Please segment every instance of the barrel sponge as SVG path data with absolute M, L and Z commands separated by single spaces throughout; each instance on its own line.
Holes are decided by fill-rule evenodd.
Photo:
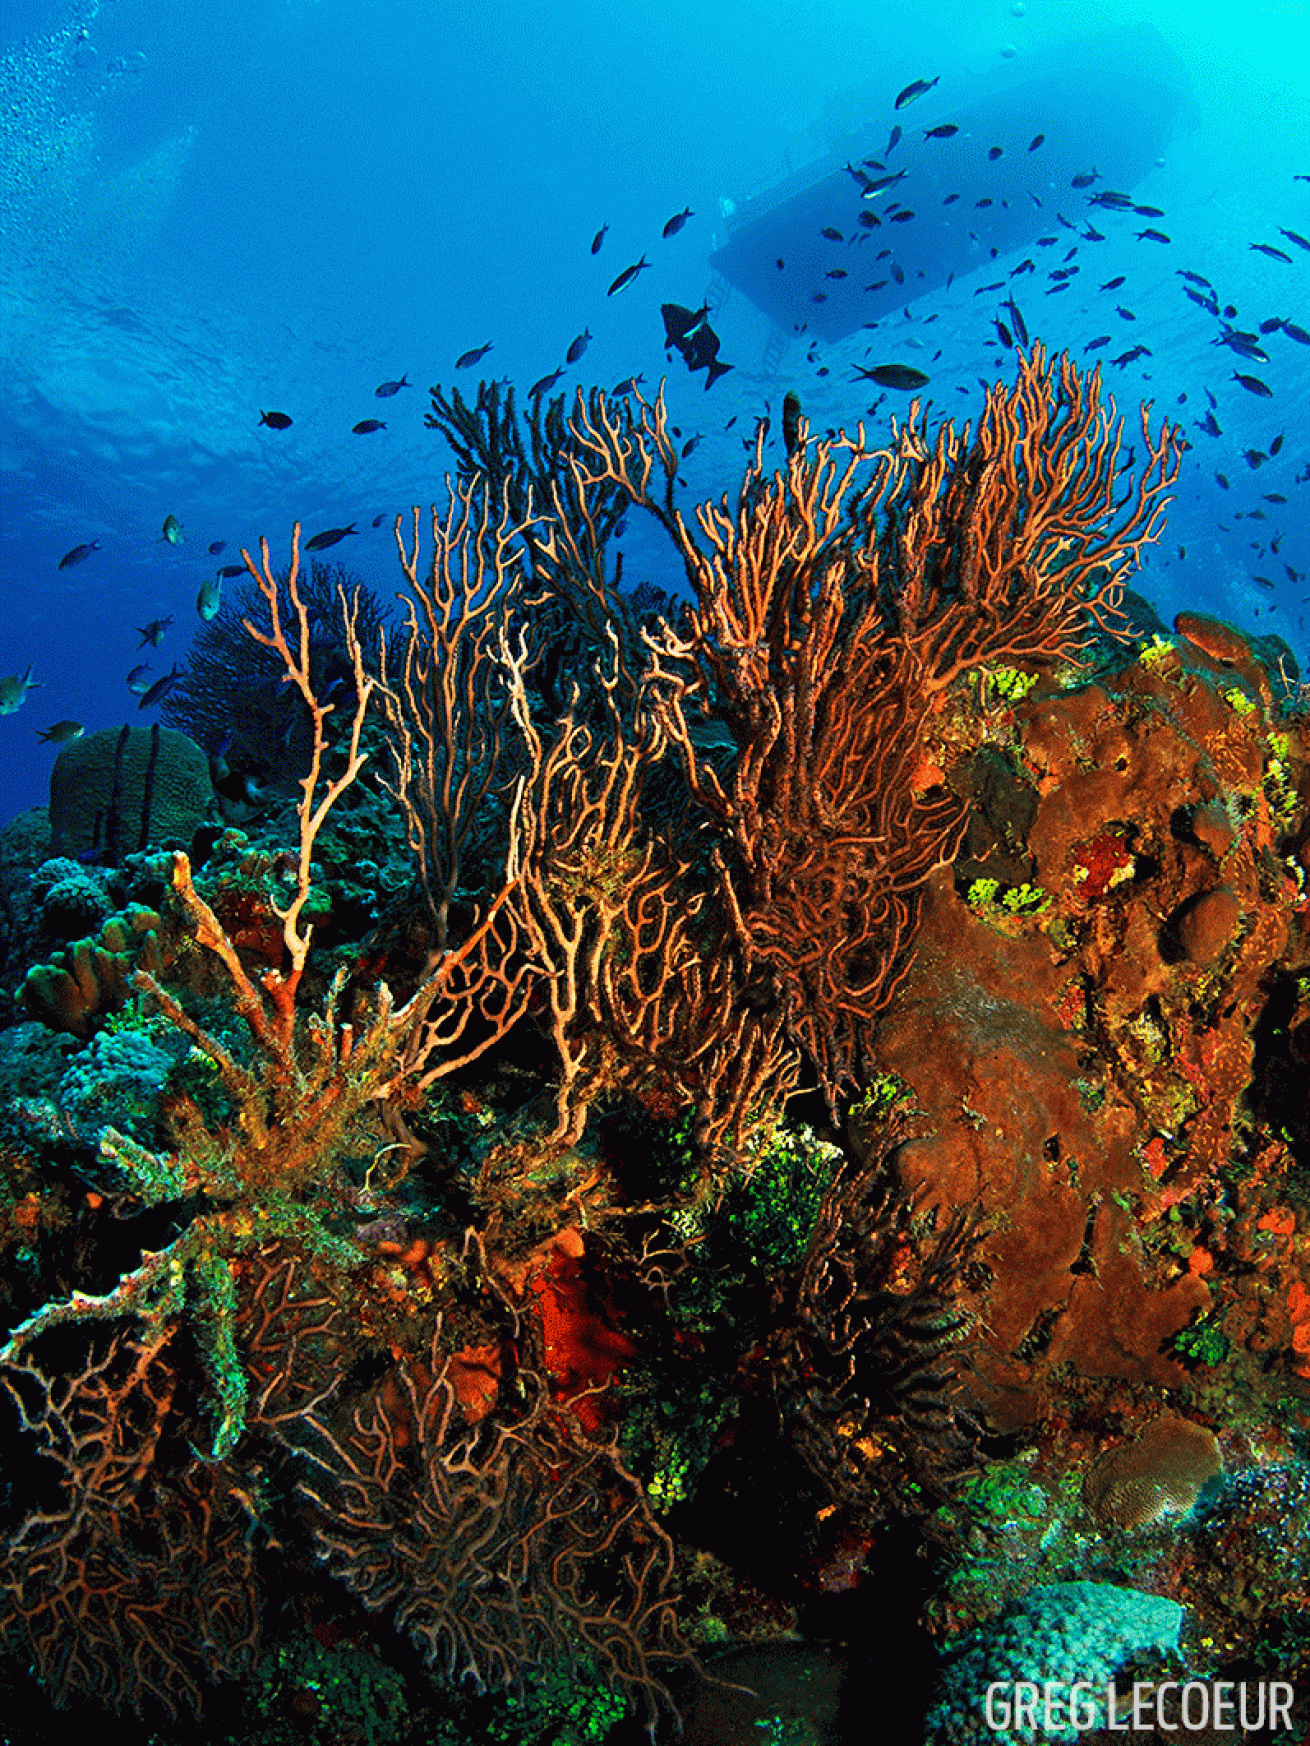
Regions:
M 1079 1680 L 1094 1688 L 1087 1701 L 1102 1729 L 1107 1725 L 1104 1691 L 1120 1667 L 1145 1651 L 1177 1652 L 1185 1609 L 1174 1600 L 1104 1583 L 1070 1582 L 1032 1588 L 1017 1609 L 963 1637 L 939 1685 L 935 1703 L 927 1718 L 927 1740 L 949 1746 L 1014 1746 L 1018 1741 L 1077 1742 L 1087 1736 L 1071 1723 L 1035 1732 L 1024 1726 L 996 1731 L 987 1725 L 984 1697 L 990 1685 L 1029 1682 L 1041 1689 L 1047 1681 L 1066 1689 Z
M 197 828 L 210 816 L 215 802 L 205 753 L 187 736 L 170 729 L 130 727 L 109 729 L 71 742 L 61 750 L 52 770 L 50 788 L 51 856 L 75 856 L 91 848 L 107 848 L 123 854 L 174 839 L 187 844 Z

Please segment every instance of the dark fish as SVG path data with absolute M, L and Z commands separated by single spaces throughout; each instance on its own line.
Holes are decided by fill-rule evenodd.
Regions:
M 1010 272 L 1009 277 L 1013 278 L 1027 272 L 1035 274 L 1036 269 L 1035 262 L 1030 259 L 1026 259 Z
M 1036 150 L 1044 143 L 1045 135 L 1040 133 L 1030 142 L 1027 149 L 1030 153 Z
M 661 304 L 661 314 L 666 328 L 665 349 L 670 349 L 681 346 L 705 319 L 709 311 L 708 304 L 695 311 L 673 303 Z
M 947 206 L 956 202 L 961 198 L 958 192 L 953 192 L 944 197 L 942 202 L 943 206 Z
M 593 238 L 589 252 L 594 256 L 598 254 L 603 244 L 609 228 L 607 221 L 598 231 Z
M 681 458 L 685 459 L 698 447 L 703 438 L 698 432 L 683 443 L 680 453 Z
M 1123 320 L 1134 321 L 1137 319 L 1134 312 L 1122 306 L 1116 306 L 1116 312 Z
M 1026 346 L 1029 342 L 1029 336 L 1024 319 L 1013 299 L 1008 299 L 1006 305 L 1010 314 L 1014 332 L 1020 344 Z
M 1283 495 L 1279 493 L 1265 493 L 1264 500 L 1274 504 L 1282 505 L 1287 503 L 1288 499 Z
M 894 223 L 898 223 L 907 222 L 913 220 L 915 216 L 915 211 L 907 209 L 903 209 L 890 215 L 889 222 Z
M 834 241 L 844 241 L 844 234 L 834 226 L 826 226 L 821 229 L 819 234 L 826 239 Z
M 638 374 L 624 379 L 611 390 L 613 397 L 625 397 L 636 392 L 639 386 L 644 380 L 644 374 Z
M 795 390 L 788 390 L 784 398 L 782 416 L 782 423 L 785 451 L 789 457 L 794 454 L 799 444 L 799 428 L 802 412 L 800 396 Z
M 1155 218 L 1165 216 L 1164 210 L 1150 206 L 1142 205 L 1134 205 L 1132 209 L 1136 215 Z
M 1151 228 L 1147 228 L 1142 231 L 1135 233 L 1138 240 L 1147 239 L 1164 244 L 1170 243 L 1171 239 L 1168 235 Z
M 465 352 L 456 359 L 455 367 L 461 369 L 469 368 L 487 354 L 492 348 L 492 341 L 480 347 Z
M 402 387 L 410 385 L 407 378 L 407 374 L 403 374 L 400 379 L 385 381 L 375 389 L 375 397 L 384 398 L 394 396 Z
M 230 579 L 247 573 L 245 564 L 230 564 L 217 568 L 216 575 L 223 580 Z
M 1280 226 L 1280 233 L 1306 251 L 1310 251 L 1310 241 L 1298 233 Z
M 1126 282 L 1126 275 L 1120 275 L 1100 286 L 1100 291 L 1108 291 L 1116 289 Z
M 1292 264 L 1292 258 L 1283 251 L 1271 245 L 1259 243 L 1249 245 L 1250 249 L 1259 252 L 1288 264 Z
M 989 161 L 997 161 L 1003 154 L 1003 148 L 998 145 L 994 145 L 989 148 L 988 155 Z
M 278 411 L 261 411 L 259 424 L 280 431 L 289 427 L 293 420 L 285 413 Z
M 917 80 L 903 88 L 895 100 L 894 108 L 899 110 L 933 88 L 939 81 L 939 76 L 928 81 Z
M 1267 335 L 1279 330 L 1283 324 L 1283 317 L 1271 317 L 1261 322 L 1259 328 L 1260 335 Z
M 1085 352 L 1089 352 L 1100 348 L 1110 343 L 1112 335 L 1102 335 L 1095 338 L 1084 347 Z
M 1261 575 L 1254 575 L 1253 580 L 1261 587 L 1271 592 L 1275 590 L 1275 584 L 1268 578 Z
M 358 421 L 352 428 L 353 434 L 368 434 L 386 428 L 385 422 L 372 418 Z
M 175 663 L 170 673 L 156 681 L 140 696 L 138 708 L 143 709 L 154 705 L 161 701 L 175 685 L 177 681 L 182 675 L 182 670 Z
M 1012 348 L 1013 340 L 1010 331 L 999 318 L 994 318 L 994 325 L 997 333 L 1003 345 L 1008 349 Z
M 881 226 L 881 220 L 875 211 L 868 209 L 863 209 L 857 215 L 857 221 L 860 226 L 866 229 L 877 228 Z
M 530 387 L 529 398 L 534 399 L 549 390 L 565 374 L 562 366 L 551 373 L 541 378 Z
M 1264 452 L 1251 449 L 1246 449 L 1243 454 L 1250 470 L 1258 470 L 1269 457 Z
M 1302 345 L 1310 345 L 1310 333 L 1288 320 L 1283 320 L 1282 331 L 1285 336 Z
M 718 361 L 718 353 L 721 341 L 707 323 L 702 323 L 691 335 L 680 344 L 679 348 L 691 371 L 706 369 L 707 375 L 705 385 L 706 392 L 718 378 L 735 367 Z
M 925 131 L 924 136 L 925 140 L 935 138 L 945 139 L 954 136 L 959 130 L 958 125 L 946 123 L 935 126 Z
M 985 197 L 975 201 L 975 209 L 983 209 L 991 207 L 994 203 L 992 197 Z
M 874 292 L 883 288 L 890 282 L 886 278 L 872 282 L 864 287 L 866 292 Z
M 386 518 L 385 512 L 374 517 L 371 523 L 371 527 L 375 529 L 382 525 Z
M 687 207 L 680 212 L 670 217 L 663 227 L 662 236 L 666 239 L 677 234 L 694 214 L 691 208 Z
M 904 169 L 898 172 L 890 173 L 871 181 L 863 197 L 867 198 L 894 184 L 905 177 L 908 172 Z
M 905 284 L 905 275 L 903 270 L 898 263 L 893 263 L 891 269 L 892 276 L 898 286 Z
M 1226 491 L 1230 489 L 1230 484 L 1226 476 L 1219 472 L 1215 472 L 1214 477 L 1216 482 L 1220 488 Z
M 1249 392 L 1259 397 L 1272 397 L 1273 392 L 1261 379 L 1233 371 L 1233 377 Z
M 226 540 L 218 540 L 210 543 L 208 549 L 209 555 L 217 555 L 222 552 L 226 545 Z
M 825 277 L 831 279 L 843 279 L 848 276 L 847 269 L 835 268 L 827 271 Z
M 1101 242 L 1106 240 L 1105 235 L 1097 230 L 1089 224 L 1086 229 L 1080 233 L 1085 240 L 1091 242 Z
M 612 296 L 632 282 L 642 270 L 646 269 L 650 264 L 643 255 L 638 262 L 625 268 L 614 280 L 609 287 L 607 295 Z
M 174 620 L 170 615 L 163 619 L 151 621 L 146 627 L 133 627 L 138 630 L 141 640 L 138 647 L 142 647 L 148 645 L 157 647 L 161 644 L 164 633 Z
M 575 337 L 571 343 L 566 353 L 566 362 L 571 365 L 577 363 L 585 353 L 588 343 L 592 337 L 588 329 L 584 329 L 583 333 Z
M 328 529 L 314 536 L 307 541 L 305 547 L 305 551 L 317 551 L 329 548 L 349 535 L 357 534 L 358 530 L 353 523 L 345 527 Z
M 1269 452 L 1271 456 L 1276 457 L 1282 448 L 1284 440 L 1284 433 L 1280 433 L 1271 443 Z
M 1123 368 L 1140 357 L 1153 355 L 1148 347 L 1139 344 L 1112 361 L 1113 365 Z
M 1201 285 L 1213 290 L 1211 283 L 1202 276 L 1191 271 L 1178 268 L 1177 273 L 1194 284 Z
M 93 541 L 76 546 L 65 553 L 58 562 L 57 569 L 63 569 L 75 566 L 85 561 L 93 551 L 100 549 L 99 541 Z
M 1088 172 L 1082 172 L 1075 174 L 1071 180 L 1071 186 L 1076 189 L 1081 189 L 1091 186 L 1099 177 L 1099 172 L 1094 168 Z
M 1208 410 L 1205 419 L 1199 427 L 1208 435 L 1212 437 L 1218 437 L 1222 435 L 1222 429 L 1215 418 L 1213 411 Z
M 902 129 L 899 124 L 893 126 L 885 149 L 884 156 L 888 156 L 895 148 L 902 138 Z
M 891 389 L 909 391 L 925 386 L 931 378 L 913 367 L 892 363 L 878 366 L 872 369 L 856 366 L 858 374 L 861 378 L 872 380 L 880 386 Z
M 149 664 L 141 664 L 130 671 L 126 678 L 126 683 L 129 689 L 139 696 L 148 688 L 147 676 L 151 670 Z

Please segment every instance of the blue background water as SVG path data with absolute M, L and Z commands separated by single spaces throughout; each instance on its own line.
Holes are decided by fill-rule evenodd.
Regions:
M 1218 323 L 1183 298 L 1179 267 L 1205 275 L 1248 332 L 1273 315 L 1310 329 L 1310 255 L 1279 232 L 1309 233 L 1310 134 L 1310 6 L 1290 3 L 1135 7 L 1076 0 L 964 0 L 911 7 L 874 0 L 669 0 L 657 7 L 602 0 L 208 0 L 200 7 L 161 0 L 6 1 L 0 83 L 4 237 L 0 561 L 0 675 L 32 670 L 43 686 L 0 722 L 0 818 L 44 799 L 54 751 L 34 731 L 64 717 L 97 728 L 144 719 L 123 679 L 140 658 L 134 625 L 174 614 L 155 672 L 186 652 L 200 582 L 264 533 L 282 556 L 296 517 L 311 531 L 355 521 L 364 532 L 331 553 L 388 594 L 397 582 L 393 512 L 436 495 L 448 457 L 423 422 L 429 383 L 474 387 L 482 370 L 526 386 L 553 369 L 584 326 L 596 337 L 561 386 L 667 373 L 675 422 L 706 437 L 685 467 L 690 496 L 730 489 L 741 471 L 740 435 L 795 384 L 815 425 L 854 424 L 869 403 L 848 365 L 880 361 L 864 333 L 808 356 L 808 337 L 766 355 L 771 327 L 740 293 L 711 283 L 707 256 L 724 235 L 723 208 L 825 153 L 827 138 L 862 121 L 890 126 L 895 93 L 912 79 L 940 75 L 942 98 L 996 67 L 1118 21 L 1147 18 L 1184 62 L 1193 97 L 1161 162 L 1134 195 L 1166 211 L 1164 248 L 1109 213 L 1074 290 L 1047 303 L 1026 280 L 1021 298 L 1032 336 L 1076 352 L 1102 331 L 1154 354 L 1107 377 L 1132 425 L 1139 398 L 1186 421 L 1192 443 L 1167 533 L 1137 583 L 1165 616 L 1192 606 L 1286 638 L 1305 664 L 1307 582 L 1310 496 L 1310 350 L 1273 332 L 1263 366 L 1211 345 Z M 1004 260 L 915 305 L 901 341 L 931 312 L 936 405 L 961 417 L 977 411 L 977 378 L 1013 374 L 975 282 L 999 277 Z M 731 373 L 711 391 L 663 356 L 660 301 L 699 305 L 709 292 Z M 633 527 L 626 578 L 675 582 L 667 554 Z M 605 287 L 644 252 L 653 268 L 613 299 Z M 1282 452 L 1256 472 L 1241 457 L 1283 432 Z M 1234 368 L 1263 377 L 1274 398 L 1257 400 L 1231 379 Z M 456 373 L 456 356 L 491 340 L 481 369 Z M 102 548 L 62 573 L 59 556 L 90 539 Z M 695 219 L 664 241 L 664 220 L 690 203 Z M 414 386 L 380 401 L 373 388 L 405 372 Z M 280 435 L 257 425 L 269 407 L 295 419 Z M 1200 432 L 1211 387 L 1223 438 Z M 185 524 L 185 545 L 159 537 L 166 514 Z M 1257 240 L 1284 248 L 1290 266 L 1251 250 Z M 356 437 L 351 425 L 372 416 L 387 430 Z M 1121 272 L 1128 282 L 1112 295 L 1096 287 Z M 603 222 L 611 228 L 598 257 L 589 244 Z

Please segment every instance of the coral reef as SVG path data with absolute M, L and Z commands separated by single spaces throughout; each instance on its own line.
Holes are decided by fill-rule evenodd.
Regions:
M 355 1738 L 512 1739 L 712 1726 L 780 1729 L 802 1719 L 779 1701 L 716 1705 L 699 1652 L 856 1678 L 868 1619 L 903 1591 L 891 1683 L 945 1655 L 929 1738 L 987 1738 L 968 1692 L 987 1677 L 1107 1680 L 1138 1665 L 1212 1672 L 1290 1653 L 1305 1602 L 1310 1362 L 1310 1132 L 1303 1095 L 1310 1034 L 1310 768 L 1303 715 L 1260 646 L 1192 614 L 1125 647 L 1124 580 L 1159 528 L 1182 451 L 1179 430 L 1142 419 L 1143 464 L 1132 470 L 1098 378 L 1034 349 L 970 432 L 910 411 L 881 449 L 846 433 L 799 439 L 775 472 L 758 438 L 736 495 L 684 511 L 665 403 L 583 394 L 518 413 L 498 384 L 432 401 L 463 466 L 443 505 L 396 527 L 405 612 L 392 629 L 339 574 L 247 555 L 251 585 L 178 698 L 222 761 L 268 788 L 236 830 L 211 817 L 197 780 L 180 849 L 142 855 L 181 788 L 111 735 L 99 751 L 103 793 L 75 800 L 99 862 L 50 861 L 35 826 L 1 852 L 8 979 L 51 1033 L 11 1025 L 0 1053 L 0 1244 L 7 1329 L 0 1364 L 15 1451 L 0 1504 L 0 1639 L 53 1702 L 132 1711 L 153 1729 L 205 1711 L 326 1739 L 331 1686 Z M 613 531 L 637 509 L 664 535 L 695 597 L 682 612 L 648 586 L 624 590 Z

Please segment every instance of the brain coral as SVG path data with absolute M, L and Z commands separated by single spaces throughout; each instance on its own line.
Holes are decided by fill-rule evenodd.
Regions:
M 109 729 L 71 742 L 61 751 L 52 770 L 50 789 L 51 855 L 76 856 L 87 849 L 104 848 L 112 858 L 172 839 L 188 845 L 196 828 L 210 815 L 214 800 L 208 762 L 200 748 L 183 734 L 156 726 Z
M 984 1710 L 989 1685 L 1031 1682 L 1041 1688 L 1048 1680 L 1063 1688 L 1083 1680 L 1101 1695 L 1087 1705 L 1096 1710 L 1098 1727 L 1106 1727 L 1104 1690 L 1122 1664 L 1146 1650 L 1177 1651 L 1185 1609 L 1173 1600 L 1107 1584 L 1075 1581 L 1032 1589 L 1016 1610 L 970 1634 L 949 1665 L 927 1719 L 926 1739 L 942 1746 L 1014 1746 L 1018 1741 L 1074 1742 L 1087 1736 L 1071 1725 L 1035 1732 L 1025 1726 L 1015 1729 L 990 1727 Z
M 1084 1499 L 1100 1523 L 1128 1530 L 1145 1527 L 1170 1515 L 1187 1513 L 1195 1504 L 1205 1483 L 1223 1471 L 1222 1456 L 1214 1434 L 1202 1426 L 1173 1415 L 1163 1415 L 1151 1423 L 1134 1443 L 1118 1446 L 1100 1457 L 1089 1470 L 1084 1486 Z

